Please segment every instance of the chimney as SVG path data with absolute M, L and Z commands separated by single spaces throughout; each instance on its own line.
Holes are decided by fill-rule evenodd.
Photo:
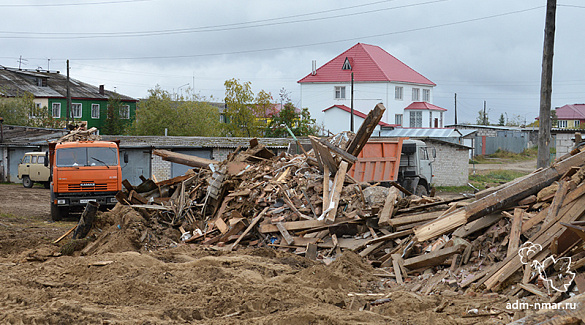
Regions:
M 104 95 L 105 94 L 104 85 L 99 85 L 99 93 L 100 95 Z
M 316 60 L 312 60 L 312 73 L 310 74 L 315 75 L 316 75 Z

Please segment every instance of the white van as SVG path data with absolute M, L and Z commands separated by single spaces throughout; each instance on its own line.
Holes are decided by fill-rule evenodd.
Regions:
M 21 162 L 18 166 L 18 178 L 23 180 L 23 186 L 27 188 L 31 188 L 34 183 L 39 183 L 43 184 L 45 188 L 50 188 L 50 171 L 49 167 L 45 165 L 46 153 L 44 152 L 27 152 L 21 160 Z

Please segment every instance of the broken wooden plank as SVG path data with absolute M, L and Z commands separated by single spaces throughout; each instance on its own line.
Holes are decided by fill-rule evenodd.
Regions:
M 318 160 L 322 163 L 323 167 L 327 166 L 331 172 L 336 173 L 338 164 L 332 156 L 328 148 L 315 139 L 310 138 L 311 143 L 313 147 L 313 150 Z
M 283 222 L 284 227 L 289 231 L 303 230 L 322 226 L 326 226 L 325 222 L 321 220 L 304 220 L 300 221 Z M 268 233 L 279 232 L 277 226 L 273 224 L 261 224 L 259 227 L 259 233 Z
M 391 259 L 392 257 L 392 262 L 395 276 L 398 284 L 403 284 L 404 282 L 402 276 L 402 271 L 398 261 L 399 259 L 402 260 L 401 256 L 398 254 L 392 254 Z
M 330 195 L 331 199 L 327 210 L 329 210 L 326 214 L 325 218 L 325 222 L 330 224 L 335 222 L 337 211 L 338 206 L 342 191 L 346 173 L 348 168 L 348 163 L 343 160 L 340 164 L 334 180 L 333 191 Z
M 172 162 L 193 167 L 205 168 L 209 169 L 209 164 L 215 164 L 219 163 L 218 161 L 207 159 L 185 154 L 178 153 L 166 150 L 156 149 L 151 152 L 154 154 L 161 157 L 163 160 Z
M 350 154 L 357 157 L 369 139 L 372 133 L 377 126 L 381 119 L 386 109 L 383 104 L 379 103 L 369 112 L 352 141 L 348 143 L 346 151 Z
M 393 218 L 389 220 L 389 226 L 396 227 L 404 225 L 437 219 L 442 213 L 442 211 L 434 211 L 432 212 L 420 213 L 407 216 L 402 216 Z
M 325 146 L 330 150 L 334 152 L 337 156 L 343 159 L 349 163 L 349 164 L 353 164 L 358 159 L 356 156 L 352 155 L 330 143 L 329 141 L 323 140 L 314 136 L 309 135 L 309 138 L 314 140 L 320 143 Z
M 312 243 L 308 243 L 306 247 L 305 257 L 309 258 L 311 260 L 316 260 L 317 258 L 317 245 Z
M 250 224 L 237 240 L 231 245 L 229 250 L 234 250 L 242 239 L 253 229 L 266 212 L 269 208 L 270 207 L 265 207 L 257 216 L 253 218 L 252 222 Z
M 294 239 L 287 230 L 281 222 L 277 222 L 279 223 L 276 223 L 276 227 L 277 227 L 280 233 L 283 237 L 287 244 L 288 245 L 292 245 L 294 241 Z
M 514 215 L 512 221 L 511 229 L 509 237 L 507 253 L 507 257 L 513 254 L 517 254 L 518 249 L 520 244 L 520 238 L 522 226 L 522 222 L 524 213 L 524 210 L 517 208 L 514 211 Z
M 478 231 L 489 227 L 499 221 L 503 217 L 501 213 L 493 213 L 482 217 L 474 221 L 468 223 L 460 227 L 453 232 L 453 236 L 456 236 L 462 238 L 466 237 Z
M 413 269 L 428 267 L 434 266 L 439 264 L 446 260 L 450 256 L 459 253 L 466 247 L 463 244 L 440 249 L 427 254 L 425 254 L 410 258 L 404 260 L 404 265 L 406 268 Z
M 399 191 L 396 187 L 390 187 L 385 202 L 383 209 L 379 215 L 378 226 L 383 227 L 390 225 L 390 220 L 394 212 L 395 204 L 397 197 L 398 199 Z
M 409 235 L 413 233 L 413 229 L 409 229 L 407 230 L 390 233 L 391 234 L 381 236 L 377 238 L 374 238 L 368 241 L 367 241 L 366 245 L 370 245 L 381 242 L 384 242 L 392 239 L 404 237 Z
M 464 208 L 459 208 L 451 213 L 442 217 L 425 224 L 414 229 L 415 236 L 416 240 L 420 242 L 439 236 L 452 230 L 460 226 L 465 224 L 467 221 L 467 217 L 466 212 Z

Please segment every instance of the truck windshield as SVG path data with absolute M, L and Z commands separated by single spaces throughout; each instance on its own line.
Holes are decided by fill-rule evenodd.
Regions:
M 57 150 L 56 161 L 56 165 L 59 167 L 86 166 L 95 166 L 99 165 L 110 166 L 117 166 L 118 162 L 118 158 L 116 148 L 98 147 L 85 147 L 83 148 L 63 148 Z

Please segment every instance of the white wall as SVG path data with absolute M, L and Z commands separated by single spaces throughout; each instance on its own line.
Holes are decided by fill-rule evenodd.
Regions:
M 409 120 L 407 115 L 404 112 L 404 108 L 412 103 L 412 88 L 420 88 L 420 94 L 419 101 L 422 101 L 422 93 L 424 88 L 430 90 L 430 101 L 432 104 L 433 96 L 432 87 L 399 83 L 379 82 L 364 83 L 362 82 L 354 82 L 354 109 L 366 114 L 375 107 L 376 104 L 382 103 L 387 109 L 381 121 L 391 124 L 395 124 L 395 114 L 404 114 L 403 125 L 406 126 Z M 309 109 L 311 116 L 316 119 L 318 125 L 325 124 L 326 129 L 333 130 L 333 128 L 338 129 L 338 125 L 332 125 L 325 117 L 323 110 L 334 105 L 340 105 L 351 106 L 351 86 L 349 82 L 347 83 L 301 83 L 301 102 L 300 107 Z M 335 99 L 335 86 L 346 86 L 345 99 Z M 403 96 L 402 100 L 395 100 L 395 86 L 403 86 Z M 423 127 L 428 127 L 428 118 L 427 116 L 426 123 Z M 344 131 L 349 129 L 349 123 L 347 127 Z
M 324 117 L 327 122 L 328 128 L 331 133 L 336 134 L 350 129 L 350 113 L 337 108 L 334 108 L 324 112 Z M 364 120 L 363 118 L 354 115 L 354 133 L 357 132 Z

